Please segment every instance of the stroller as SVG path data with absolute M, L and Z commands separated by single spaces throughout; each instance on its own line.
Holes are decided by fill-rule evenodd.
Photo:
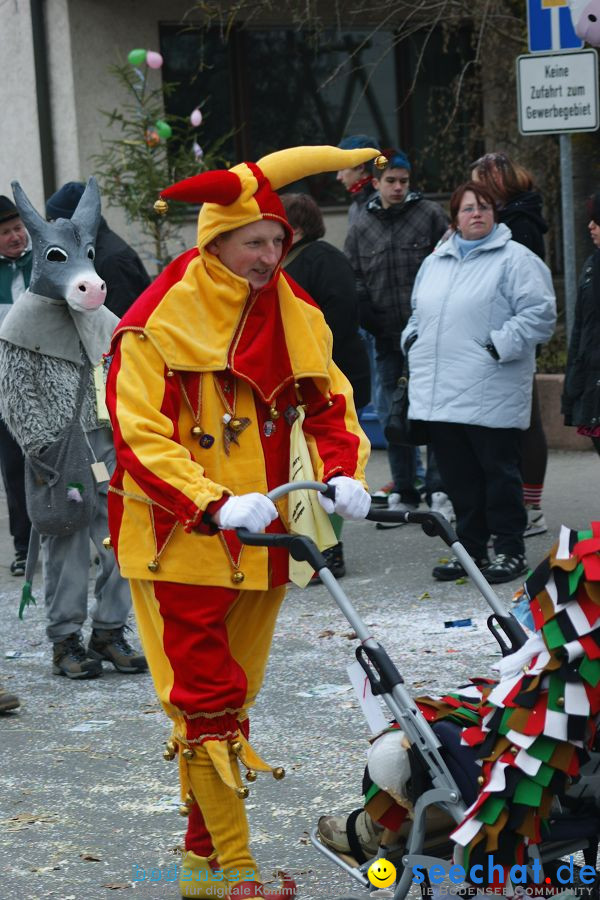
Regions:
M 380 643 L 370 636 L 368 629 L 329 570 L 321 553 L 309 538 L 292 534 L 254 534 L 239 528 L 238 535 L 242 543 L 260 546 L 285 546 L 295 560 L 308 562 L 315 570 L 360 640 L 355 656 L 369 681 L 373 695 L 382 699 L 404 734 L 410 766 L 409 788 L 412 810 L 402 842 L 392 849 L 380 850 L 371 860 L 355 865 L 323 844 L 315 827 L 309 835 L 314 846 L 364 888 L 373 890 L 366 872 L 380 857 L 394 864 L 398 875 L 394 891 L 386 894 L 396 900 L 405 899 L 419 871 L 422 889 L 430 886 L 429 876 L 434 866 L 442 873 L 446 892 L 458 883 L 449 877 L 453 864 L 453 846 L 448 834 L 439 835 L 432 841 L 427 832 L 428 815 L 444 813 L 450 824 L 460 825 L 483 789 L 482 768 L 473 748 L 460 741 L 464 725 L 445 717 L 431 724 L 406 690 L 402 676 Z M 595 868 L 600 834 L 600 751 L 592 746 L 588 759 L 566 791 L 554 799 L 549 824 L 540 842 L 529 842 L 522 860 L 537 896 L 560 892 L 565 888 L 547 888 L 562 858 L 581 851 L 586 865 Z M 528 640 L 528 635 L 513 614 L 507 611 L 457 538 L 451 526 L 441 515 L 431 512 L 402 512 L 372 509 L 367 518 L 375 522 L 419 524 L 426 535 L 440 537 L 452 550 L 492 610 L 486 624 L 499 644 L 503 659 L 518 653 Z M 333 497 L 335 489 L 316 482 L 295 482 L 277 487 L 267 495 L 274 501 L 296 489 L 312 489 Z M 582 892 L 591 897 L 598 897 L 598 879 L 594 870 L 593 884 L 584 879 Z M 573 744 L 584 747 L 580 739 Z

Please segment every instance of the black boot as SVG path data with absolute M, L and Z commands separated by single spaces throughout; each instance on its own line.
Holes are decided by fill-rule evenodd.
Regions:
M 336 579 L 343 577 L 346 573 L 343 552 L 343 543 L 341 542 L 332 547 L 323 551 L 323 555 L 325 559 L 327 566 Z M 315 572 L 310 583 L 319 583 L 321 581 L 317 572 Z

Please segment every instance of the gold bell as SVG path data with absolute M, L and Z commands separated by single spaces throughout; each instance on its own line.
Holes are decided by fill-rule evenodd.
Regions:
M 479 775 L 481 776 L 478 776 L 477 781 L 478 785 L 481 786 L 485 783 L 485 779 L 483 775 Z
M 279 412 L 275 406 L 272 406 L 269 411 L 270 418 L 273 420 L 279 419 L 277 418 L 281 417 Z
M 165 751 L 163 753 L 163 758 L 168 761 L 173 760 L 177 752 L 177 747 L 176 743 L 172 741 L 168 741 L 166 745 Z
M 186 795 L 184 802 L 188 807 L 190 807 L 194 805 L 195 801 L 194 797 L 190 791 Z
M 239 756 L 243 751 L 243 746 L 241 742 L 240 741 L 236 741 L 231 744 L 231 748 L 233 752 L 236 756 Z
M 204 433 L 203 429 L 198 425 L 196 424 L 191 428 L 191 432 L 192 436 L 197 438 L 201 437 Z
M 285 769 L 282 767 L 277 767 L 273 769 L 272 774 L 275 780 L 282 780 L 285 776 Z
M 245 786 L 241 787 L 235 787 L 235 795 L 240 799 L 244 800 L 248 797 L 250 792 L 248 787 Z
M 257 774 L 256 770 L 248 769 L 245 776 L 247 781 L 251 782 L 255 782 L 257 779 Z
M 188 805 L 184 804 L 183 804 L 179 806 L 178 810 L 179 814 L 183 817 L 188 817 L 190 814 L 190 809 Z
M 378 169 L 382 170 L 386 168 L 388 164 L 388 158 L 384 155 L 380 155 L 374 159 L 374 164 Z
M 160 216 L 164 216 L 167 214 L 169 207 L 167 202 L 164 199 L 160 198 L 153 204 L 154 211 Z
M 112 541 L 110 535 L 109 535 L 102 540 L 102 544 L 105 549 L 108 550 L 112 548 Z
M 236 570 L 231 576 L 231 581 L 235 584 L 241 584 L 245 580 L 245 576 L 243 572 Z
M 229 427 L 235 432 L 239 431 L 243 426 L 241 420 L 238 418 L 233 418 L 229 423 Z
M 155 558 L 147 564 L 148 571 L 155 572 L 159 569 L 159 563 L 157 558 Z
M 195 755 L 193 749 L 186 747 L 182 752 L 182 756 L 187 760 L 189 760 L 193 759 Z
M 565 702 L 565 698 L 561 696 L 562 697 L 558 697 L 556 701 L 556 705 L 559 707 L 564 707 Z

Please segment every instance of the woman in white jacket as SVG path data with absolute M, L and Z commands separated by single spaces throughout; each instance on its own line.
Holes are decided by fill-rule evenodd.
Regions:
M 455 508 L 459 538 L 491 584 L 509 581 L 527 572 L 523 536 L 527 521 L 519 469 L 519 432 L 529 427 L 536 344 L 546 342 L 553 333 L 556 317 L 555 298 L 549 269 L 533 252 L 511 240 L 511 231 L 497 221 L 494 199 L 483 186 L 470 181 L 456 189 L 449 203 L 454 233 L 423 262 L 416 279 L 412 299 L 413 312 L 402 336 L 402 348 L 409 353 L 409 418 L 429 421 L 434 450 L 442 478 Z M 458 559 L 452 558 L 448 563 L 434 567 L 433 576 L 440 580 L 453 580 L 466 574 Z M 488 539 L 493 533 L 496 558 L 490 563 L 487 551 Z

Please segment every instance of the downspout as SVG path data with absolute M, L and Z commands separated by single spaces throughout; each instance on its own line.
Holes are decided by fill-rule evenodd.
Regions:
M 44 195 L 45 199 L 56 191 L 56 180 L 53 127 L 50 100 L 48 60 L 44 11 L 44 0 L 30 0 L 37 103 L 39 136 Z

